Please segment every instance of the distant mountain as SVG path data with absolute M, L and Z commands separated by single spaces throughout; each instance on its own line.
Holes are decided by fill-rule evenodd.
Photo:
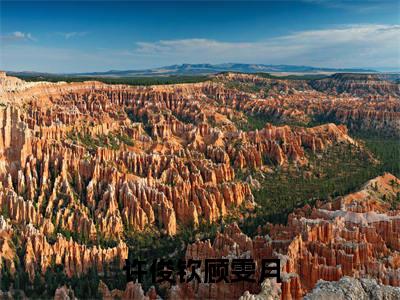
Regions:
M 47 77 L 52 75 L 56 76 L 99 77 L 131 77 L 154 76 L 173 76 L 184 75 L 188 76 L 195 75 L 208 75 L 225 72 L 260 73 L 289 73 L 308 74 L 331 73 L 373 73 L 378 72 L 370 69 L 352 68 L 323 68 L 307 66 L 283 65 L 246 64 L 234 63 L 226 63 L 222 64 L 187 64 L 173 65 L 150 69 L 136 70 L 112 70 L 104 72 L 65 73 L 51 73 L 27 71 L 18 72 L 8 71 L 7 74 L 18 76 L 45 76 Z
M 205 75 L 231 71 L 233 72 L 254 73 L 260 72 L 271 73 L 318 73 L 327 72 L 331 73 L 344 72 L 360 72 L 371 73 L 376 72 L 375 70 L 354 68 L 338 69 L 334 68 L 321 68 L 306 66 L 282 65 L 247 64 L 231 63 L 226 63 L 222 64 L 188 64 L 174 65 L 151 69 L 139 70 L 124 70 L 120 71 L 116 70 L 112 70 L 105 72 L 92 72 L 71 74 L 69 75 L 86 76 L 129 77 L 134 76 L 156 76 L 179 75 Z

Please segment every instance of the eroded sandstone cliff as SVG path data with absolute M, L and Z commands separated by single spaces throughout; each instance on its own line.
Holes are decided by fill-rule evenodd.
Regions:
M 271 114 L 282 120 L 310 121 L 310 116 L 335 114 L 335 118 L 350 126 L 379 129 L 396 133 L 398 129 L 398 99 L 372 99 L 332 96 L 313 90 L 307 83 L 286 81 L 269 82 L 271 92 L 267 98 L 232 88 L 219 81 L 163 86 L 139 87 L 92 82 L 74 83 L 29 83 L 3 74 L 0 78 L 0 258 L 1 270 L 8 270 L 12 276 L 21 265 L 30 282 L 56 265 L 63 265 L 66 277 L 82 276 L 92 270 L 102 275 L 109 264 L 116 264 L 121 268 L 128 255 L 126 232 L 140 232 L 150 228 L 169 236 L 175 236 L 184 227 L 216 222 L 241 206 L 251 211 L 256 205 L 252 190 L 253 183 L 239 176 L 243 170 L 269 171 L 273 168 L 300 168 L 310 163 L 310 157 L 329 151 L 332 146 L 357 146 L 357 142 L 350 137 L 346 126 L 329 123 L 311 127 L 266 124 L 260 129 L 242 130 L 240 124 L 248 122 L 247 114 Z M 371 275 L 381 283 L 398 286 L 399 249 L 398 211 L 391 211 L 379 199 L 384 187 L 390 198 L 393 188 L 389 182 L 398 180 L 386 175 L 360 192 L 314 208 L 307 207 L 292 214 L 285 226 L 267 224 L 255 239 L 245 236 L 236 225 L 231 225 L 213 241 L 200 241 L 187 247 L 186 258 L 197 258 L 250 255 L 258 260 L 265 255 L 282 258 L 284 281 L 281 287 L 282 297 L 300 297 L 313 288 L 318 279 L 338 280 L 344 275 L 356 276 Z M 258 284 L 240 284 L 231 286 L 218 285 L 180 286 L 170 291 L 170 297 L 192 297 L 237 298 L 247 290 L 253 293 L 261 292 Z M 110 290 L 102 284 L 99 288 L 105 298 L 155 297 L 155 290 L 144 293 L 139 284 L 129 284 L 125 291 Z M 227 79 L 265 83 L 265 79 L 235 75 L 233 79 Z M 56 294 L 61 297 L 68 293 L 61 286 Z
M 368 182 L 361 190 L 327 203 L 317 203 L 316 207 L 306 206 L 293 212 L 289 217 L 287 226 L 268 224 L 260 228 L 257 236 L 252 239 L 241 232 L 236 224 L 230 225 L 212 241 L 199 241 L 187 247 L 186 259 L 227 258 L 254 258 L 260 267 L 262 258 L 279 258 L 281 263 L 282 281 L 280 285 L 282 299 L 298 299 L 314 288 L 319 280 L 338 281 L 344 276 L 375 279 L 377 283 L 397 287 L 397 293 L 400 286 L 400 259 L 399 255 L 400 245 L 400 210 L 390 210 L 390 204 L 381 199 L 394 199 L 400 190 L 400 180 L 389 173 Z M 260 293 L 261 287 L 257 282 L 236 284 L 221 282 L 219 283 L 202 283 L 188 287 L 184 285 L 172 291 L 172 298 L 177 297 L 225 299 L 236 299 L 247 290 L 254 294 Z

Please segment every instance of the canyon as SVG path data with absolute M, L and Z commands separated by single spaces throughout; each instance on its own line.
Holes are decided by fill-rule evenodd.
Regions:
M 353 136 L 353 132 L 378 132 L 385 136 L 400 138 L 400 85 L 370 75 L 362 77 L 339 74 L 326 79 L 312 81 L 268 78 L 252 74 L 227 73 L 215 75 L 208 81 L 196 83 L 150 86 L 109 85 L 98 81 L 74 82 L 29 82 L 0 73 L 0 269 L 11 278 L 23 271 L 31 285 L 61 264 L 67 281 L 95 273 L 103 276 L 110 264 L 122 269 L 133 246 L 126 237 L 133 233 L 157 232 L 166 239 L 173 239 L 189 228 L 198 229 L 208 224 L 217 224 L 235 214 L 243 221 L 260 206 L 253 193 L 263 184 L 258 174 L 264 176 L 279 171 L 311 169 L 319 157 L 336 149 L 356 149 L 367 157 L 365 164 L 376 164 L 378 160 Z M 319 201 L 296 209 L 288 215 L 287 224 L 262 223 L 252 237 L 243 233 L 237 222 L 230 222 L 212 239 L 199 239 L 184 246 L 185 260 L 228 257 L 253 257 L 258 265 L 263 257 L 281 258 L 282 283 L 278 285 L 274 282 L 244 284 L 179 284 L 165 292 L 168 299 L 247 299 L 267 289 L 280 299 L 298 299 L 312 292 L 321 280 L 338 282 L 347 276 L 361 280 L 372 278 L 377 285 L 394 287 L 396 294 L 400 285 L 400 209 L 397 199 L 400 192 L 400 181 L 396 176 L 386 173 L 367 182 L 360 190 L 326 201 Z M 97 289 L 104 299 L 155 299 L 159 291 L 130 281 L 123 289 L 111 289 L 101 280 Z M 64 299 L 73 292 L 62 281 L 55 292 L 55 298 Z M 254 128 L 251 117 L 264 117 L 262 126 Z M 310 178 L 318 177 L 311 172 Z
M 344 276 L 375 278 L 379 284 L 397 287 L 397 295 L 400 291 L 399 255 L 400 243 L 400 233 L 399 229 L 400 213 L 399 207 L 391 211 L 387 202 L 382 201 L 383 194 L 388 199 L 394 199 L 399 192 L 400 180 L 388 173 L 367 183 L 361 190 L 326 203 L 317 203 L 315 207 L 307 206 L 296 210 L 289 216 L 287 225 L 267 224 L 259 227 L 257 236 L 252 239 L 242 233 L 237 224 L 230 224 L 211 244 L 209 240 L 197 242 L 187 247 L 186 259 L 201 259 L 219 257 L 253 257 L 260 266 L 262 257 L 277 258 L 281 260 L 281 299 L 299 299 L 312 289 L 319 280 L 338 281 Z M 182 286 L 173 291 L 172 298 L 203 298 L 232 299 L 239 298 L 245 289 L 253 293 L 261 292 L 258 283 L 232 287 L 226 282 L 216 284 L 208 284 L 202 283 L 195 287 Z

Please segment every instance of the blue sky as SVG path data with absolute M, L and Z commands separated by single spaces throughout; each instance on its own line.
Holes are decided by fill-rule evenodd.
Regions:
M 306 65 L 329 67 L 368 67 L 386 70 L 400 69 L 400 1 L 305 0 L 301 1 L 198 1 L 148 1 L 144 2 L 132 1 L 71 1 L 67 2 L 57 1 L 50 2 L 36 1 L 1 1 L 0 5 L 1 13 L 0 40 L 0 68 L 6 70 L 60 72 L 104 71 L 112 69 L 141 69 L 181 63 L 223 63 L 227 62 Z

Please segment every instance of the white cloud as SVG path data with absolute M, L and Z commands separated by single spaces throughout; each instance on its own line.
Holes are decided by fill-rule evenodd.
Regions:
M 179 59 L 186 62 L 222 62 L 235 61 L 255 63 L 306 64 L 336 67 L 363 66 L 388 66 L 399 65 L 400 25 L 352 25 L 338 28 L 304 31 L 256 42 L 228 42 L 205 39 L 198 39 L 162 40 L 155 42 L 139 42 L 130 55 L 140 55 L 151 56 L 160 58 Z
M 400 25 L 388 25 L 364 24 L 298 32 L 259 41 L 239 42 L 195 38 L 157 41 L 153 42 L 138 42 L 133 49 L 119 48 L 97 48 L 95 44 L 91 50 L 75 48 L 48 47 L 37 43 L 3 43 L 0 53 L 0 69 L 13 70 L 27 70 L 57 72 L 70 72 L 103 71 L 111 69 L 138 69 L 185 63 L 224 63 L 228 62 L 303 65 L 340 68 L 345 67 L 384 68 L 400 69 Z M 25 33 L 14 34 L 14 39 L 23 38 L 28 39 L 33 37 Z M 70 33 L 69 38 L 78 36 Z
M 31 33 L 25 33 L 20 31 L 17 31 L 7 34 L 1 36 L 1 40 L 8 41 L 25 41 L 27 40 L 36 41 L 36 40 L 32 35 Z

